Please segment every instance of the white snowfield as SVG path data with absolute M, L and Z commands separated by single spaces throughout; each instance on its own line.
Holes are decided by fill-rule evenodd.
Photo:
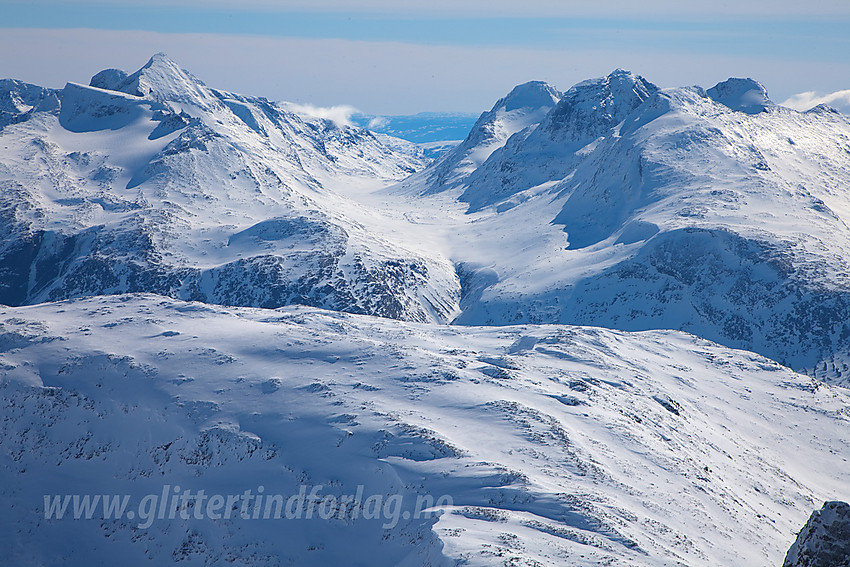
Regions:
M 711 88 L 662 89 L 624 69 L 562 91 L 540 82 L 521 84 L 481 117 L 466 140 L 432 164 L 411 143 L 297 112 L 297 106 L 215 90 L 160 53 L 135 74 L 110 69 L 58 91 L 10 80 L 0 81 L 0 501 L 0 557 L 11 565 L 259 565 L 745 567 L 778 565 L 808 517 L 826 501 L 850 499 L 850 316 L 850 121 L 826 106 L 802 113 L 773 104 L 762 86 L 750 79 L 731 79 Z
M 211 306 L 148 295 L 97 297 L 0 311 L 2 366 L 2 498 L 5 502 L 0 541 L 13 565 L 181 564 L 190 565 L 520 565 L 727 566 L 778 565 L 811 510 L 850 491 L 848 392 L 793 372 L 756 354 L 734 350 L 676 331 L 628 332 L 565 326 L 455 327 L 419 324 L 298 307 L 270 310 Z M 263 486 L 265 494 L 295 495 L 302 484 L 324 486 L 324 494 L 352 494 L 363 484 L 365 494 L 402 495 L 410 508 L 418 495 L 450 496 L 452 504 L 440 517 L 397 522 L 342 519 L 157 519 L 141 530 L 138 519 L 44 519 L 42 494 L 132 494 L 130 510 L 147 494 L 160 494 L 165 484 L 210 494 L 239 494 Z

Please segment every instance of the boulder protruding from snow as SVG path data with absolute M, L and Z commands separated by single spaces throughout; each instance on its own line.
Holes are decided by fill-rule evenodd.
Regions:
M 782 567 L 850 567 L 850 504 L 838 501 L 825 502 L 822 509 L 814 512 L 799 534 L 796 541 L 789 550 Z

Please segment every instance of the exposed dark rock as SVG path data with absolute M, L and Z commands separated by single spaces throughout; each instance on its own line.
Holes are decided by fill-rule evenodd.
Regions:
M 822 509 L 814 512 L 798 535 L 797 539 L 789 550 L 782 567 L 850 567 L 850 505 L 844 502 L 833 501 L 825 503 Z

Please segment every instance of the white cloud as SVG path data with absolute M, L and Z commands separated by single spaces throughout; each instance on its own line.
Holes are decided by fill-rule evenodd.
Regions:
M 319 118 L 329 120 L 341 126 L 346 125 L 352 125 L 350 119 L 352 114 L 359 112 L 355 107 L 348 105 L 339 105 L 328 107 L 322 107 L 309 104 L 301 104 L 285 102 L 281 105 L 287 110 L 294 113 L 311 118 Z
M 819 94 L 814 91 L 809 91 L 793 95 L 780 104 L 797 110 L 804 111 L 820 104 L 824 104 L 833 107 L 846 114 L 850 114 L 850 89 L 846 90 L 842 90 L 827 94 Z
M 699 54 L 654 50 L 637 46 L 628 52 L 608 51 L 591 46 L 580 50 L 561 50 L 433 45 L 324 39 L 306 39 L 208 34 L 169 34 L 139 31 L 24 29 L 0 29 L 0 75 L 52 87 L 61 87 L 68 81 L 87 83 L 90 77 L 104 68 L 115 67 L 133 71 L 142 66 L 154 52 L 165 51 L 181 65 L 213 87 L 234 92 L 325 107 L 352 105 L 369 114 L 405 114 L 423 111 L 455 111 L 482 112 L 517 84 L 532 80 L 544 80 L 563 90 L 583 79 L 600 76 L 618 67 L 629 68 L 661 86 L 701 85 L 708 87 L 731 76 L 753 77 L 764 83 L 778 101 L 803 89 L 830 92 L 847 86 L 843 78 L 850 76 L 850 62 L 822 62 L 803 59 L 749 57 L 741 54 Z
M 367 127 L 371 130 L 379 131 L 387 127 L 390 123 L 388 119 L 384 117 L 379 116 L 370 120 Z

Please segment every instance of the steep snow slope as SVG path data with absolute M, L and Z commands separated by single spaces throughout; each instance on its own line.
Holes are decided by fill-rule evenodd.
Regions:
M 811 510 L 850 491 L 850 418 L 847 392 L 825 386 L 758 356 L 669 330 L 635 333 L 567 326 L 457 327 L 425 325 L 297 307 L 270 310 L 221 307 L 143 295 L 101 297 L 15 308 L 0 311 L 3 415 L 0 431 L 0 548 L 14 565 L 64 564 L 305 565 L 518 565 L 727 566 L 778 565 Z M 355 518 L 349 510 L 331 519 L 258 519 L 194 517 L 200 506 L 148 523 L 127 516 L 149 495 L 182 493 L 296 495 L 302 486 L 323 488 L 320 496 L 354 494 L 360 484 L 364 495 L 402 495 L 404 511 L 411 511 L 417 495 L 450 496 L 452 504 L 437 518 Z M 121 519 L 104 519 L 101 510 L 89 520 L 45 519 L 44 495 L 127 494 L 129 503 Z
M 58 92 L 9 81 L 0 85 L 3 104 L 0 164 L 0 274 L 0 303 L 22 304 L 89 295 L 141 290 L 213 303 L 274 307 L 294 302 L 403 319 L 445 321 L 457 310 L 458 283 L 452 263 L 413 245 L 412 249 L 385 241 L 380 234 L 381 219 L 373 216 L 375 226 L 365 226 L 347 214 L 359 207 L 342 193 L 368 189 L 405 176 L 424 165 L 423 158 L 399 142 L 383 143 L 365 130 L 302 117 L 268 100 L 213 90 L 160 53 L 132 76 L 114 69 L 96 74 L 90 87 L 71 83 Z
M 619 68 L 606 77 L 584 81 L 569 89 L 554 108 L 543 117 L 539 127 L 527 136 L 517 136 L 509 140 L 504 147 L 479 169 L 470 175 L 469 184 L 460 199 L 471 204 L 469 209 L 474 210 L 503 201 L 520 190 L 529 188 L 554 179 L 561 179 L 592 149 L 594 144 L 657 90 L 656 86 L 642 78 Z
M 450 256 L 460 267 L 464 285 L 463 312 L 455 322 L 466 324 L 558 323 L 587 324 L 629 330 L 660 328 L 681 329 L 733 347 L 753 350 L 798 369 L 828 368 L 818 373 L 837 381 L 845 380 L 850 326 L 850 193 L 850 121 L 824 106 L 804 114 L 772 104 L 760 83 L 749 79 L 732 79 L 705 91 L 698 87 L 659 90 L 643 78 L 619 69 L 607 77 L 581 83 L 570 89 L 531 133 L 515 135 L 452 189 L 431 197 L 446 187 L 431 182 L 439 172 L 439 163 L 409 179 L 387 193 L 431 231 L 445 222 Z M 450 207 L 451 198 L 469 207 L 465 216 Z

